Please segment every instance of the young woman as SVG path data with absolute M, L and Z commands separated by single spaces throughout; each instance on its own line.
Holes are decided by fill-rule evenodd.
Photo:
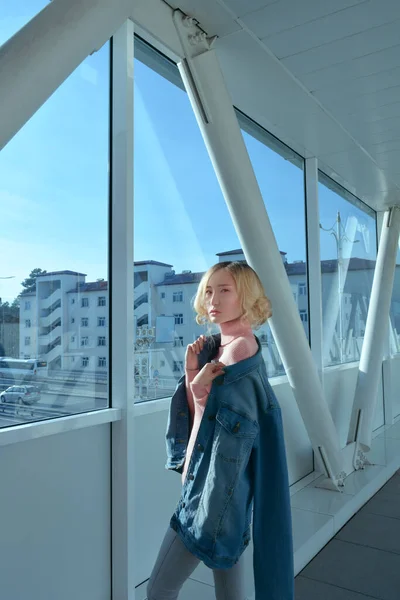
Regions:
M 269 383 L 259 341 L 252 332 L 271 316 L 271 307 L 256 272 L 244 262 L 221 262 L 210 268 L 201 279 L 194 303 L 198 323 L 218 324 L 220 334 L 200 337 L 186 349 L 185 375 L 179 381 L 171 402 L 166 435 L 167 457 L 166 468 L 182 474 L 182 494 L 163 541 L 147 587 L 147 600 L 176 600 L 183 584 L 201 561 L 213 570 L 216 600 L 245 600 L 243 553 L 250 540 L 251 519 L 254 549 L 253 560 L 256 600 L 294 600 L 293 552 L 288 477 L 280 407 Z

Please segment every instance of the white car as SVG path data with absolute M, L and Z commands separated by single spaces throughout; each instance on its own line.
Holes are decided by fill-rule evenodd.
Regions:
M 28 405 L 33 404 L 40 401 L 40 390 L 36 386 L 26 385 L 13 385 L 8 388 L 4 391 L 0 393 L 0 403 L 5 403 L 24 404 Z

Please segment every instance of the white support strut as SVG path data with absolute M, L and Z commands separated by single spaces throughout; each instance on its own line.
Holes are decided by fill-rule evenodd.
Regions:
M 264 203 L 221 70 L 215 53 L 206 35 L 195 36 L 196 25 L 178 10 L 174 14 L 174 19 L 185 57 L 178 65 L 204 140 L 235 227 L 248 263 L 257 271 L 272 302 L 273 316 L 269 322 L 311 442 L 321 471 L 328 477 L 326 487 L 337 489 L 341 488 L 345 476 L 338 435 L 331 414 L 324 398 L 320 380 L 298 312 Z
M 86 57 L 101 47 L 132 13 L 133 0 L 55 0 L 50 3 L 0 48 L 0 70 L 1 74 L 0 101 L 1 122 L 0 131 L 0 151 Z
M 360 359 L 359 368 L 348 439 L 349 442 L 356 441 L 362 452 L 368 452 L 371 446 L 373 426 L 376 408 L 378 388 L 383 358 L 385 341 L 388 330 L 388 318 L 392 293 L 400 228 L 400 209 L 392 206 L 386 213 L 383 221 L 367 317 L 365 333 Z

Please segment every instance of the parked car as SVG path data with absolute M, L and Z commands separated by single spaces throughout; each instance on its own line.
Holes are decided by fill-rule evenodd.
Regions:
M 14 385 L 9 387 L 4 391 L 0 393 L 0 403 L 16 403 L 30 405 L 40 401 L 40 391 L 38 387 L 30 385 Z

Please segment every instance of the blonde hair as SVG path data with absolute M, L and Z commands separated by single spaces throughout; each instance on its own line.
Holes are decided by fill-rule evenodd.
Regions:
M 271 302 L 265 293 L 261 282 L 256 272 L 246 262 L 233 261 L 231 262 L 221 262 L 214 265 L 202 276 L 194 301 L 194 308 L 196 312 L 196 322 L 201 325 L 209 322 L 208 315 L 205 305 L 205 294 L 209 279 L 216 272 L 221 269 L 228 271 L 234 279 L 243 311 L 242 318 L 247 318 L 254 330 L 259 327 L 272 316 Z

